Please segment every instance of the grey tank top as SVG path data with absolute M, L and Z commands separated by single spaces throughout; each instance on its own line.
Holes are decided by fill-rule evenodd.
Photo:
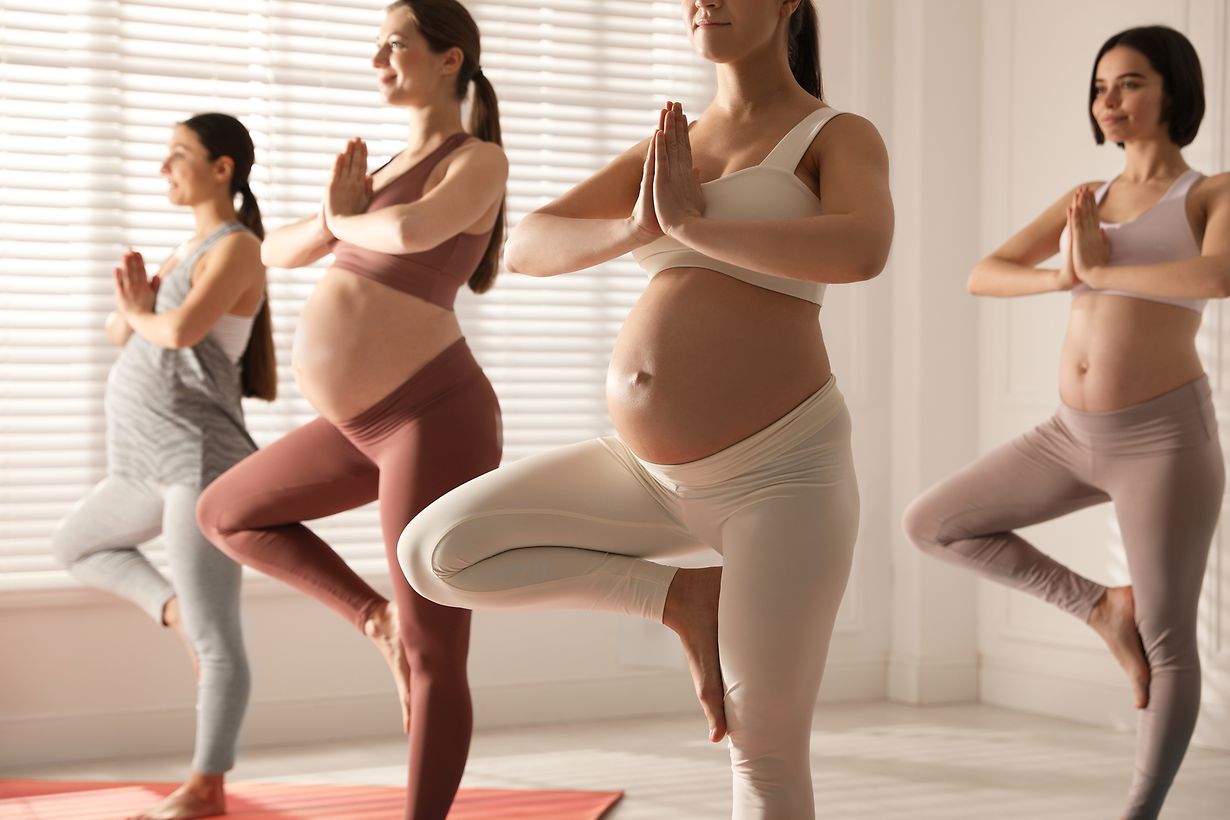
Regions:
M 164 349 L 134 333 L 124 346 L 108 377 L 105 398 L 108 470 L 111 475 L 203 487 L 235 463 L 258 449 L 245 428 L 241 399 L 240 368 L 210 335 L 192 348 Z M 239 222 L 229 222 L 207 237 L 163 279 L 156 296 L 155 313 L 179 307 L 189 293 L 191 272 L 203 254 L 225 235 L 245 229 Z

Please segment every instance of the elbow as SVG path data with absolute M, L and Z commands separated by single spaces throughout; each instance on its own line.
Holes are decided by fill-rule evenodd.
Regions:
M 966 289 L 968 294 L 977 296 L 984 295 L 982 279 L 982 275 L 983 267 L 988 260 L 984 259 L 977 264 L 971 271 L 966 280 Z
M 1214 293 L 1212 298 L 1219 299 L 1224 299 L 1230 297 L 1230 271 L 1226 271 L 1216 279 Z
M 162 346 L 171 349 L 181 349 L 193 347 L 202 342 L 206 334 L 195 328 L 191 328 L 180 322 L 173 322 L 167 329 L 164 335 Z
M 504 264 L 506 271 L 512 273 L 533 275 L 525 250 L 524 243 L 519 240 L 515 232 L 506 243 L 504 249 Z

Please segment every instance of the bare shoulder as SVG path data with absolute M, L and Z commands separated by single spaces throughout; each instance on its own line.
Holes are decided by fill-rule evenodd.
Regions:
M 194 271 L 194 275 L 203 270 L 213 270 L 230 277 L 246 279 L 263 276 L 265 267 L 261 260 L 261 240 L 249 230 L 237 230 L 223 236 L 206 252 Z
M 1230 171 L 1205 177 L 1196 184 L 1194 194 L 1199 197 L 1206 209 L 1214 207 L 1225 207 L 1230 206 Z
M 831 161 L 856 159 L 887 165 L 888 159 L 887 149 L 880 133 L 873 123 L 861 115 L 841 111 L 827 122 L 813 141 L 809 151 L 819 163 L 827 156 Z
M 485 175 L 496 174 L 506 178 L 509 168 L 509 162 L 503 147 L 496 143 L 478 139 L 472 139 L 463 144 L 450 154 L 443 170 L 447 172 L 454 169 L 477 172 Z

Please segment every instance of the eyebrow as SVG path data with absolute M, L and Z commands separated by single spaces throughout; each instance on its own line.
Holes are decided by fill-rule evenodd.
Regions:
M 1122 74 L 1114 79 L 1136 78 L 1141 79 L 1146 79 L 1145 75 L 1140 72 L 1127 72 Z M 1104 78 L 1100 77 L 1096 77 L 1094 82 L 1107 82 Z

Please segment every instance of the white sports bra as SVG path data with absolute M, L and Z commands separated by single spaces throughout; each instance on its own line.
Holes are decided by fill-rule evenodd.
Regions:
M 760 164 L 739 170 L 702 184 L 702 191 L 706 205 L 705 216 L 719 219 L 772 220 L 817 215 L 821 212 L 819 198 L 794 174 L 799 162 L 821 129 L 841 111 L 825 106 L 811 113 L 787 133 Z M 709 269 L 762 288 L 822 305 L 824 284 L 773 276 L 712 258 L 667 235 L 632 251 L 633 257 L 651 276 L 669 268 L 694 267 Z

